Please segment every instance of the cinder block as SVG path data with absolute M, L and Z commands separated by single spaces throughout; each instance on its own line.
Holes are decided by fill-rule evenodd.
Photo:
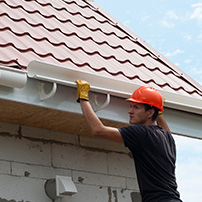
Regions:
M 22 126 L 22 135 L 25 137 L 30 137 L 40 139 L 55 141 L 59 142 L 68 143 L 72 144 L 77 145 L 79 144 L 78 137 L 79 136 L 75 135 L 64 133 L 54 131 L 43 129 L 31 127 L 26 126 Z
M 0 122 L 0 135 L 6 135 L 4 134 L 13 135 L 18 135 L 19 127 L 20 126 L 16 124 L 12 124 L 4 122 Z
M 50 179 L 55 178 L 56 175 L 71 176 L 71 170 L 63 169 L 57 169 L 52 167 L 42 166 L 34 165 L 30 165 L 26 164 L 18 163 L 13 162 L 12 165 L 12 175 L 26 177 L 36 178 L 41 179 Z
M 126 178 L 127 189 L 137 191 L 135 192 L 139 192 L 139 188 L 137 179 L 135 178 Z
M 13 137 L 4 137 L 0 136 L 0 159 L 2 159 L 10 161 L 21 162 L 33 164 L 50 166 L 51 164 L 51 151 L 50 144 L 44 144 L 41 142 L 36 142 L 24 139 L 24 138 L 21 139 Z
M 89 147 L 97 149 L 102 149 L 104 150 L 118 152 L 129 153 L 129 151 L 124 145 L 124 144 L 117 143 L 107 140 L 106 140 L 99 138 L 90 137 L 80 136 L 80 145 L 82 146 Z
M 132 202 L 131 197 L 131 190 L 123 189 L 116 189 L 109 187 L 108 188 L 108 194 L 110 197 L 108 198 L 111 198 L 111 202 L 112 201 L 119 202 L 117 201 L 124 202 Z
M 59 168 L 65 168 L 77 170 L 82 171 L 87 171 L 92 172 L 103 173 L 107 174 L 107 154 L 104 152 L 99 152 L 95 150 L 90 150 L 82 148 L 77 146 L 69 145 L 63 145 L 53 144 L 52 146 L 52 150 L 53 166 Z
M 17 202 L 19 201 L 39 202 L 51 202 L 51 198 L 50 200 L 46 195 L 44 190 L 44 186 L 45 180 L 36 179 L 23 177 L 19 177 L 7 175 L 0 175 L 0 197 L 9 201 L 13 200 Z
M 136 174 L 134 162 L 132 158 L 127 154 L 123 154 L 111 152 L 113 153 L 107 153 L 108 157 L 108 166 L 109 174 L 112 175 L 123 176 L 132 178 L 136 178 Z
M 71 197 L 65 197 L 67 198 L 61 201 L 64 202 L 106 202 L 119 202 L 117 201 L 124 202 L 131 202 L 131 198 L 130 193 L 132 192 L 127 190 L 121 189 L 114 189 L 110 187 L 92 186 L 86 185 L 76 184 L 76 188 L 77 186 L 78 193 L 74 195 Z
M 107 175 L 93 173 L 85 172 L 73 171 L 73 178 L 75 182 L 83 184 L 93 185 L 100 186 L 104 186 L 108 187 L 108 186 L 112 187 L 121 188 L 126 188 L 126 179 L 122 177 L 111 176 Z
M 10 166 L 10 162 L 4 161 L 0 161 L 0 174 L 10 174 L 11 167 Z
M 102 187 L 94 186 L 84 185 L 76 184 L 76 185 L 78 192 L 78 193 L 72 196 L 68 197 L 65 197 L 67 198 L 61 201 L 63 202 L 67 202 L 65 201 L 72 202 L 107 202 L 109 197 L 108 196 L 107 188 L 106 187 Z

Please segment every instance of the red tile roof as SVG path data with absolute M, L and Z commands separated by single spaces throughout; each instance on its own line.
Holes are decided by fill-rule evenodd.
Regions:
M 0 58 L 0 65 L 13 67 L 17 66 L 25 69 L 30 61 L 37 60 L 82 70 L 107 77 L 111 77 L 141 85 L 149 85 L 167 91 L 198 98 L 202 98 L 202 86 L 196 82 L 146 43 L 93 2 L 85 0 L 0 0 L 0 49 L 1 53 Z

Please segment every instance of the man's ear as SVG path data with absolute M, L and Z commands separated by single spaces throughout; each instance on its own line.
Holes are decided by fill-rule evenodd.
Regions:
M 156 109 L 152 108 L 147 111 L 149 119 L 150 118 L 152 118 L 154 113 L 155 113 L 155 110 Z

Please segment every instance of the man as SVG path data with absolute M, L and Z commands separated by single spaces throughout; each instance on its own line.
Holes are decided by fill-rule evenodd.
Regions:
M 163 99 L 160 93 L 155 89 L 151 87 L 147 87 L 143 86 L 137 89 L 127 101 L 130 101 L 130 108 L 128 112 L 130 116 L 130 122 L 131 126 L 117 129 L 112 127 L 104 126 L 93 110 L 89 102 L 88 94 L 90 87 L 87 81 L 77 80 L 77 101 L 80 102 L 84 117 L 91 131 L 93 136 L 104 138 L 115 142 L 124 143 L 126 147 L 128 147 L 132 154 L 134 159 L 140 191 L 142 198 L 142 202 L 182 202 L 179 197 L 179 193 L 177 190 L 177 185 L 175 175 L 175 170 L 176 152 L 175 143 L 167 124 L 162 115 L 158 115 L 163 112 Z M 156 120 L 158 125 L 154 125 Z

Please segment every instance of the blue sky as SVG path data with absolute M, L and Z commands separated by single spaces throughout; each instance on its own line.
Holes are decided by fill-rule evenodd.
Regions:
M 202 186 L 202 140 L 199 140 L 191 138 L 187 138 L 180 136 L 174 136 L 176 142 L 177 150 L 177 168 L 176 172 L 179 189 L 180 192 L 183 200 L 183 202 L 188 202 L 192 201 L 195 202 L 201 202 L 202 200 L 202 192 L 201 194 Z
M 179 0 L 157 0 L 153 1 L 143 0 L 139 1 L 135 0 L 95 0 L 93 1 L 98 4 L 119 21 L 126 26 L 142 39 L 145 41 L 162 54 L 186 73 L 202 85 L 202 45 L 202 1 L 192 0 L 185 1 Z
M 163 55 L 169 59 L 173 63 L 199 83 L 202 85 L 202 7 L 202 1 L 192 0 L 183 1 L 181 0 L 157 0 L 153 1 L 143 0 L 138 1 L 136 0 L 94 0 L 94 2 L 98 4 L 110 14 Z M 183 202 L 202 202 L 202 140 L 200 140 L 179 136 L 174 136 L 177 147 L 177 167 L 176 172 L 179 189 Z

